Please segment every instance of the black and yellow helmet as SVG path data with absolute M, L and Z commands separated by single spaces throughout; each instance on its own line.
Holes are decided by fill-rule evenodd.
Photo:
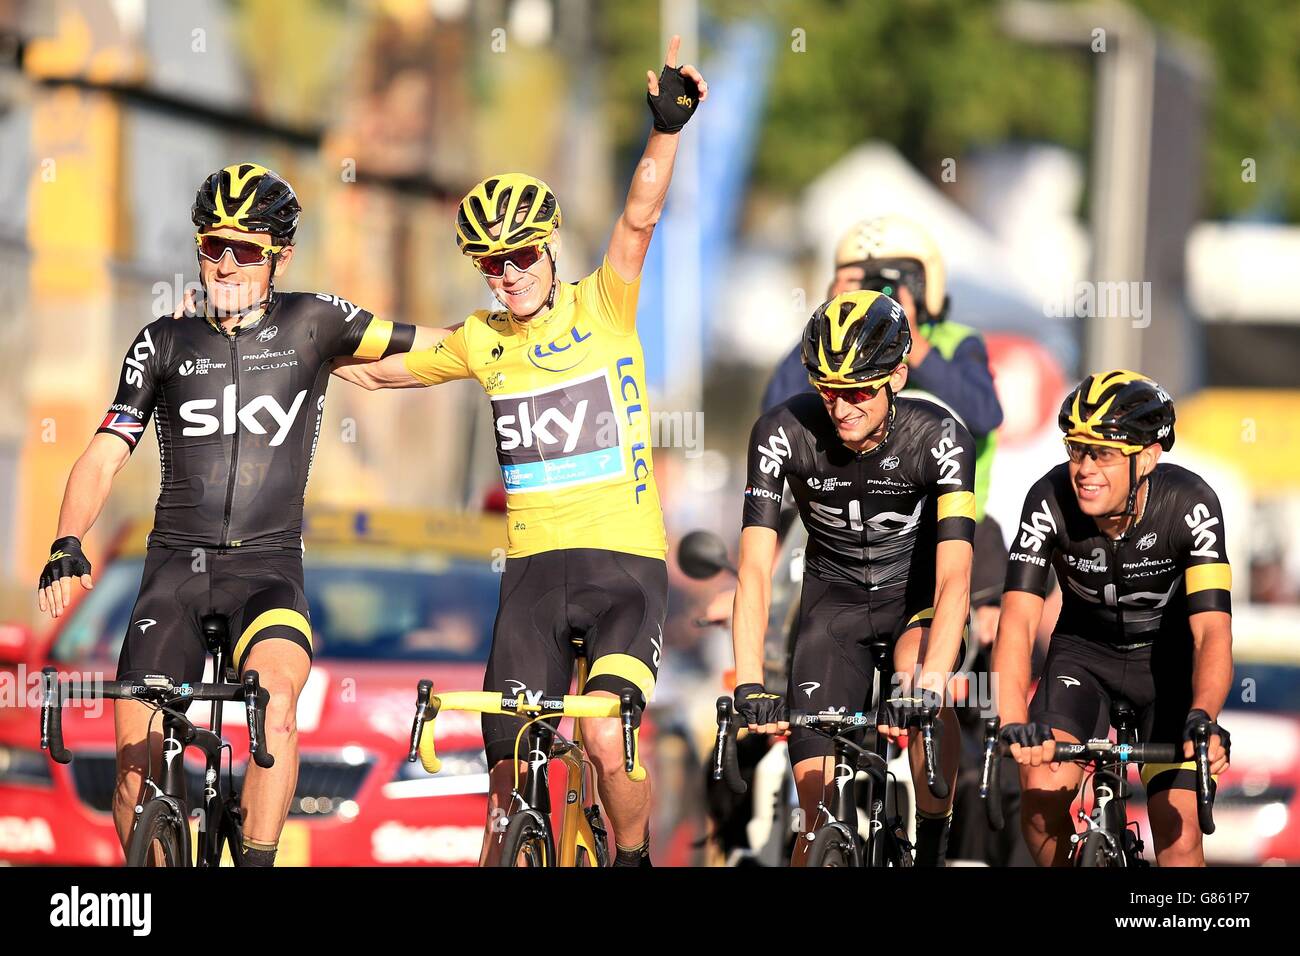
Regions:
M 909 324 L 901 306 L 889 296 L 876 291 L 858 290 L 841 294 L 821 305 L 813 314 L 804 331 L 801 358 L 812 382 L 827 387 L 855 387 L 881 383 L 904 360 L 911 348 Z
M 1058 423 L 1068 441 L 1115 447 L 1130 455 L 1157 442 L 1166 452 L 1172 448 L 1174 441 L 1175 410 L 1169 394 L 1153 380 L 1137 372 L 1122 369 L 1090 374 L 1067 396 L 1060 409 Z
M 548 239 L 562 222 L 557 199 L 549 186 L 537 178 L 521 173 L 506 173 L 487 178 L 474 187 L 459 203 L 456 223 L 457 243 L 462 253 L 475 258 L 505 252 Z
M 210 174 L 199 189 L 192 210 L 192 221 L 198 229 L 205 230 L 229 227 L 245 231 L 270 233 L 275 241 L 286 244 L 292 243 L 301 212 L 301 207 L 293 189 L 285 179 L 266 167 L 253 163 L 238 163 Z

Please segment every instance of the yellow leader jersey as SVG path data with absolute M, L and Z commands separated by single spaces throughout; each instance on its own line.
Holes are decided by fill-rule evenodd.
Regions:
M 506 491 L 510 558 L 569 548 L 605 549 L 663 559 L 666 552 L 665 532 L 651 456 L 649 395 L 645 384 L 643 351 L 634 326 L 640 279 L 626 283 L 606 259 L 600 268 L 577 283 L 560 284 L 553 307 L 546 315 L 522 323 L 506 312 L 478 311 L 432 349 L 407 354 L 405 360 L 412 375 L 430 385 L 461 378 L 476 377 L 491 401 L 498 456 Z

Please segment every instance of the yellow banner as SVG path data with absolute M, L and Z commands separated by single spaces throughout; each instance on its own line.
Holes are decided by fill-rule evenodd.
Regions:
M 1178 445 L 1194 446 L 1199 452 L 1222 459 L 1226 464 L 1240 469 L 1257 493 L 1272 493 L 1300 487 L 1300 472 L 1294 464 L 1300 460 L 1300 390 L 1230 389 L 1208 389 L 1178 402 L 1175 432 Z

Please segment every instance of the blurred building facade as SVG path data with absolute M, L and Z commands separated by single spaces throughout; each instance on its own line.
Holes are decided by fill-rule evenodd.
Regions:
M 53 534 L 66 475 L 95 429 L 115 388 L 124 349 L 141 325 L 171 310 L 186 283 L 198 279 L 189 212 L 197 184 L 212 170 L 243 159 L 266 164 L 291 180 L 305 208 L 294 265 L 280 288 L 338 293 L 390 320 L 449 326 L 488 302 L 482 282 L 457 253 L 453 237 L 454 203 L 471 183 L 498 168 L 526 168 L 550 179 L 565 198 L 568 262 L 578 268 L 607 230 L 610 198 L 606 152 L 597 134 L 566 145 L 564 125 L 552 110 L 517 109 L 519 90 L 564 112 L 565 53 L 581 49 L 591 28 L 587 0 L 564 0 L 525 21 L 503 3 L 177 0 L 0 0 L 0 358 L 8 416 L 0 428 L 0 578 L 6 587 L 0 613 L 27 616 L 30 586 Z M 497 478 L 479 390 L 468 382 L 425 391 L 369 394 L 338 382 L 331 390 L 309 494 L 315 503 L 468 506 Z M 152 512 L 158 481 L 156 442 L 149 436 L 124 471 L 90 541 L 94 555 L 125 519 Z

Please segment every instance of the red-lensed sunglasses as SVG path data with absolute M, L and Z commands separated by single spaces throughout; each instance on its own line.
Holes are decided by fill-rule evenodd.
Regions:
M 833 404 L 836 399 L 841 399 L 850 404 L 859 404 L 874 400 L 879 393 L 884 383 L 857 387 L 837 388 L 827 387 L 813 383 L 815 388 L 826 403 Z
M 204 258 L 215 263 L 220 261 L 228 250 L 231 254 L 237 266 L 246 267 L 264 264 L 271 255 L 280 253 L 286 247 L 279 245 L 268 245 L 252 240 L 246 240 L 196 232 L 195 236 L 199 254 Z
M 506 265 L 511 264 L 520 272 L 526 271 L 530 268 L 541 258 L 544 246 L 540 245 L 530 245 L 499 254 L 480 257 L 474 260 L 476 265 L 483 275 L 498 278 L 505 274 Z

